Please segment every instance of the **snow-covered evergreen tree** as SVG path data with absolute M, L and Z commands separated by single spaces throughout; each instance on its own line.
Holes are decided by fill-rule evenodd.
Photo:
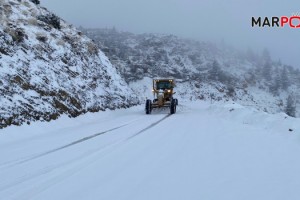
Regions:
M 215 59 L 212 64 L 211 69 L 209 71 L 209 77 L 211 80 L 218 81 L 221 73 L 221 69 L 219 64 Z
M 287 99 L 287 101 L 285 111 L 286 114 L 292 117 L 296 117 L 296 107 L 294 97 L 291 95 L 289 95 Z
M 290 84 L 288 74 L 287 69 L 288 68 L 284 67 L 281 72 L 281 78 L 280 76 L 281 81 L 280 79 L 281 83 L 281 87 L 284 91 L 285 90 L 289 87 Z
M 268 60 L 264 65 L 262 71 L 263 78 L 268 82 L 270 82 L 272 78 L 271 73 L 272 75 L 272 66 L 270 62 Z

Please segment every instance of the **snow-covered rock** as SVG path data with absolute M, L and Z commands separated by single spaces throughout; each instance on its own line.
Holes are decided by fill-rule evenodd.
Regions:
M 0 90 L 1 94 L 0 101 L 0 128 L 13 124 L 17 125 L 36 120 L 45 120 L 47 121 L 58 118 L 62 113 L 74 117 L 89 111 L 93 112 L 101 110 L 127 107 L 138 103 L 136 96 L 117 72 L 103 52 L 88 38 L 75 28 L 50 12 L 46 9 L 35 4 L 28 0 L 0 0 L 0 7 Z

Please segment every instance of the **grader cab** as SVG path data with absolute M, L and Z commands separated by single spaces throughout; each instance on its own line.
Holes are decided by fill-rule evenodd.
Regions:
M 153 86 L 152 91 L 154 96 L 154 100 L 147 99 L 146 102 L 145 108 L 146 114 L 151 114 L 152 110 L 158 108 L 163 108 L 165 107 L 170 108 L 170 114 L 174 114 L 176 111 L 176 107 L 178 104 L 178 100 L 174 98 L 173 97 L 173 96 L 176 92 L 173 91 L 175 86 L 175 80 L 173 79 L 153 79 Z

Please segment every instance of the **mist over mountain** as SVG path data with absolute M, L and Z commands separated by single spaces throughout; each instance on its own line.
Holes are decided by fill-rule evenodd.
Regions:
M 0 49 L 0 69 L 1 73 L 0 88 L 2 96 L 0 100 L 1 105 L 0 128 L 12 125 L 19 125 L 25 122 L 30 123 L 37 120 L 46 121 L 53 120 L 64 114 L 73 117 L 88 112 L 96 112 L 102 110 L 129 107 L 143 102 L 148 98 L 152 98 L 151 87 L 151 79 L 155 77 L 170 77 L 175 78 L 177 82 L 176 95 L 182 100 L 234 101 L 247 106 L 254 107 L 267 112 L 273 113 L 284 112 L 291 116 L 299 116 L 299 103 L 300 71 L 292 66 L 286 65 L 279 60 L 272 59 L 268 50 L 249 49 L 245 51 L 238 50 L 227 44 L 223 43 L 216 44 L 211 42 L 191 40 L 168 34 L 135 34 L 114 29 L 77 29 L 46 9 L 39 5 L 39 1 L 20 0 L 1 0 Z
M 110 29 L 87 29 L 81 28 L 84 33 L 95 41 L 99 48 L 103 50 L 113 64 L 125 79 L 133 88 L 137 93 L 141 93 L 143 98 L 149 96 L 148 92 L 151 81 L 146 79 L 156 77 L 172 77 L 177 79 L 178 93 L 183 99 L 200 100 L 227 101 L 231 100 L 236 101 L 249 106 L 253 106 L 265 111 L 273 113 L 280 112 L 286 112 L 289 103 L 294 110 L 299 107 L 300 71 L 292 66 L 286 65 L 279 60 L 273 60 L 270 55 L 268 49 L 260 50 L 255 50 L 249 49 L 245 51 L 238 50 L 226 44 L 217 44 L 209 42 L 184 39 L 173 35 L 155 34 L 136 34 L 118 31 L 114 28 Z M 288 97 L 291 101 L 288 102 Z

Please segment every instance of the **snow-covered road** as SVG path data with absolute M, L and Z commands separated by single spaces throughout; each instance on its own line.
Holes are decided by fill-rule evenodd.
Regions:
M 239 200 L 263 200 L 300 199 L 300 162 L 299 158 L 300 150 L 300 120 L 289 118 L 282 114 L 272 115 L 260 112 L 234 104 L 218 105 L 210 105 L 206 103 L 187 103 L 179 106 L 178 112 L 174 115 L 168 115 L 168 111 L 155 112 L 150 115 L 145 115 L 142 106 L 129 109 L 90 114 L 71 119 L 64 117 L 56 121 L 48 123 L 35 122 L 32 126 L 12 127 L 0 131 L 0 199 L 71 200 L 91 200 L 95 199 L 116 200 L 151 200 L 182 199 Z

